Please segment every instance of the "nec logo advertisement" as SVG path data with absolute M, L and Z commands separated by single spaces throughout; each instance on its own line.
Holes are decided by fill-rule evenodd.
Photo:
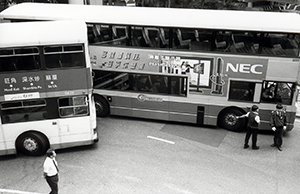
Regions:
M 227 58 L 229 59 L 224 59 L 225 71 L 226 75 L 227 74 L 231 76 L 229 77 L 253 78 L 251 79 L 255 78 L 260 79 L 265 78 L 266 74 L 268 60 L 256 59 L 231 59 Z

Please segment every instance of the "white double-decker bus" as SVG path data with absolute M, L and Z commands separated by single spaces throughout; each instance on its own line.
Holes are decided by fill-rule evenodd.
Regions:
M 4 23 L 0 25 L 0 116 L 0 155 L 14 154 L 19 151 L 29 155 L 40 155 L 44 153 L 49 146 L 55 149 L 65 148 L 82 145 L 89 145 L 98 141 L 96 126 L 96 117 L 95 104 L 92 95 L 92 76 L 87 41 L 87 31 L 84 22 L 74 21 L 52 21 L 48 22 Z
M 193 123 L 201 125 L 218 125 L 224 128 L 235 131 L 242 130 L 247 120 L 238 119 L 234 116 L 243 114 L 254 104 L 259 105 L 262 122 L 259 129 L 269 129 L 270 113 L 275 107 L 277 103 L 282 103 L 287 112 L 288 118 L 288 131 L 293 128 L 296 112 L 297 86 L 300 82 L 299 71 L 300 73 L 299 55 L 300 27 L 294 24 L 300 23 L 300 15 L 291 13 L 285 13 L 245 11 L 178 9 L 133 7 L 70 5 L 52 5 L 27 3 L 14 6 L 5 10 L 0 14 L 0 18 L 12 21 L 63 20 L 85 20 L 88 29 L 89 49 L 94 77 L 94 94 L 98 116 L 105 116 L 110 114 Z

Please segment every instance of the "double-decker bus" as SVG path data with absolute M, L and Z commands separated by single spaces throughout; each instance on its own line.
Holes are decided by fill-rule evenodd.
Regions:
M 287 112 L 288 118 L 287 130 L 292 130 L 295 119 L 300 67 L 299 56 L 300 27 L 296 25 L 300 20 L 300 15 L 291 13 L 217 10 L 207 10 L 160 8 L 72 5 L 50 5 L 26 3 L 17 5 L 5 10 L 0 14 L 0 18 L 12 21 L 59 20 L 85 20 L 88 29 L 89 49 L 94 77 L 94 94 L 98 116 L 117 115 L 193 123 L 201 125 L 216 125 L 234 131 L 241 131 L 247 121 L 242 119 L 237 120 L 236 116 L 244 113 L 254 104 L 258 105 L 260 109 L 261 120 L 260 129 L 269 129 L 270 113 L 275 107 L 277 103 L 282 103 Z
M 98 141 L 96 126 L 96 117 L 95 104 L 92 95 L 92 75 L 88 51 L 87 38 L 87 31 L 84 22 L 74 21 L 51 21 L 49 22 L 40 22 L 6 23 L 0 24 L 0 81 L 1 85 L 0 92 L 0 155 L 14 154 L 18 151 L 30 155 L 40 155 L 44 153 L 49 146 L 56 149 L 92 144 Z

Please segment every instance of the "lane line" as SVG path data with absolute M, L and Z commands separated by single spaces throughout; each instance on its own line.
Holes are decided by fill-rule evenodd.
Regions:
M 15 190 L 5 189 L 1 189 L 0 187 L 0 193 L 4 192 L 2 193 L 6 194 L 7 193 L 20 194 L 40 194 L 42 193 L 28 192 Z
M 175 142 L 167 140 L 164 139 L 151 136 L 147 136 L 147 138 L 156 140 L 160 141 L 171 144 L 175 144 Z

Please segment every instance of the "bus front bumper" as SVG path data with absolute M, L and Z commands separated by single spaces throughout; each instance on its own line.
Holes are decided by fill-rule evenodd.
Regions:
M 97 128 L 98 127 L 94 128 L 94 132 L 93 139 L 94 143 L 95 143 L 99 142 L 98 131 L 97 133 Z

